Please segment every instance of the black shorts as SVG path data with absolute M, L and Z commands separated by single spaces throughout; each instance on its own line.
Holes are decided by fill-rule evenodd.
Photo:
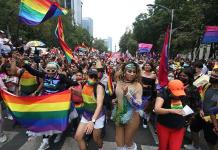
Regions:
M 206 141 L 207 142 L 213 145 L 216 145 L 218 138 L 218 136 L 214 133 L 213 129 L 214 127 L 212 123 L 206 122 L 200 117 L 200 114 L 197 114 L 193 120 L 191 122 L 190 127 L 191 131 L 196 132 L 198 132 L 203 129 L 204 135 L 204 137 Z

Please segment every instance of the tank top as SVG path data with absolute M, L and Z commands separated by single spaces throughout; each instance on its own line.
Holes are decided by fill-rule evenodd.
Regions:
M 38 86 L 37 78 L 38 77 L 34 76 L 27 71 L 25 70 L 22 74 L 20 78 L 20 81 L 19 81 L 21 89 L 21 93 L 26 94 L 24 95 L 29 95 L 34 92 L 37 88 Z
M 83 118 L 84 116 L 87 120 L 91 120 L 92 119 L 92 115 L 93 116 L 97 106 L 97 102 L 95 97 L 94 94 L 94 86 L 91 86 L 87 84 L 85 84 L 82 90 L 83 106 Z M 104 115 L 103 111 L 102 110 L 98 117 L 99 118 Z
M 143 96 L 151 96 L 151 100 L 153 96 L 153 92 L 155 89 L 155 79 L 152 78 L 142 77 L 142 82 L 144 85 L 148 85 L 148 87 L 143 87 Z

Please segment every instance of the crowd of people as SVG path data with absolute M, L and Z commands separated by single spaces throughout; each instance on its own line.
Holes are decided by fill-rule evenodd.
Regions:
M 210 150 L 215 150 L 218 137 L 218 64 L 217 60 L 211 60 L 206 62 L 201 60 L 192 61 L 179 57 L 169 60 L 168 78 L 169 82 L 165 87 L 160 87 L 158 79 L 159 67 L 159 59 L 147 58 L 144 55 L 131 58 L 125 57 L 114 59 L 107 54 L 84 52 L 84 54 L 74 53 L 78 61 L 67 62 L 62 51 L 57 49 L 52 48 L 46 53 L 42 53 L 28 49 L 22 50 L 14 48 L 8 53 L 0 56 L 1 71 L 0 78 L 0 86 L 2 90 L 6 90 L 18 96 L 36 96 L 57 93 L 70 88 L 72 95 L 72 101 L 69 116 L 69 125 L 72 124 L 75 131 L 75 139 L 78 143 L 80 150 L 87 150 L 87 143 L 86 135 L 92 135 L 93 139 L 100 150 L 104 148 L 103 138 L 102 134 L 108 134 L 105 125 L 109 119 L 115 123 L 115 139 L 117 146 L 116 150 L 137 150 L 137 143 L 134 142 L 134 138 L 141 123 L 145 129 L 149 121 L 153 119 L 153 124 L 159 139 L 159 150 L 180 150 L 182 146 L 186 149 L 195 150 L 200 149 L 199 140 L 199 132 L 203 130 L 205 139 Z M 3 122 L 2 107 L 5 101 L 1 101 L 0 130 L 0 143 L 7 141 L 7 135 L 4 134 L 2 126 Z M 54 135 L 43 135 L 43 140 L 38 150 L 44 150 L 49 148 L 49 138 Z M 182 145 L 185 134 L 187 130 L 191 130 L 192 143 L 190 145 Z M 187 115 L 183 108 L 187 106 L 195 113 Z M 63 134 L 57 134 L 54 142 L 59 142 Z M 0 39 L 5 38 L 4 32 L 0 32 Z M 112 87 L 108 87 L 110 77 L 112 80 Z M 6 111 L 8 118 L 14 118 L 10 115 L 10 111 Z M 29 134 L 29 141 L 34 135 Z M 6 45 L 4 41 L 1 45 Z M 8 42 L 12 48 L 12 43 Z

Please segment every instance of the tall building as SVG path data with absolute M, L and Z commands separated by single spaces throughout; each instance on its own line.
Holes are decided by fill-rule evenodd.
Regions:
M 58 0 L 58 2 L 62 5 L 60 6 L 67 8 L 70 12 L 71 10 L 72 18 L 72 24 L 75 25 L 73 24 L 80 26 L 82 25 L 82 8 L 83 2 L 82 4 L 81 0 Z
M 105 47 L 106 45 L 108 47 L 108 51 L 112 51 L 112 37 L 108 37 L 107 39 L 103 39 L 105 43 Z
M 84 17 L 82 20 L 82 27 L 88 31 L 91 36 L 93 36 L 93 20 L 89 17 Z

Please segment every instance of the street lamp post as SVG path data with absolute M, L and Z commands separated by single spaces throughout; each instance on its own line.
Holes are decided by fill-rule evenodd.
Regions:
M 171 46 L 171 42 L 173 30 L 173 26 L 174 14 L 174 9 L 170 9 L 162 5 L 156 4 L 149 4 L 146 6 L 157 7 L 155 6 L 162 8 L 166 10 L 170 13 L 171 13 L 171 17 L 170 30 L 170 34 L 168 46 L 168 54 L 169 54 Z

